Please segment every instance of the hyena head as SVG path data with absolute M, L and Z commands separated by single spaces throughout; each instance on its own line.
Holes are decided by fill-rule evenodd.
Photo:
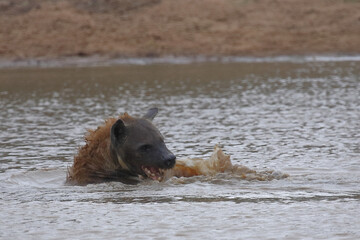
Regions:
M 125 114 L 118 120 L 114 124 L 111 129 L 111 149 L 116 153 L 118 161 L 123 168 L 128 170 L 133 173 L 156 180 L 160 181 L 163 179 L 165 170 L 174 167 L 176 157 L 166 146 L 164 142 L 164 138 L 157 128 L 151 122 L 158 112 L 158 108 L 152 108 L 141 118 L 133 118 L 126 114 Z

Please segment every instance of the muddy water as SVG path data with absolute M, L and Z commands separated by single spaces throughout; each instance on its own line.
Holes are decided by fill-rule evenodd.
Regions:
M 7 239 L 356 239 L 360 237 L 360 62 L 332 59 L 331 61 L 277 62 L 258 62 L 171 64 L 122 65 L 110 67 L 0 70 L 0 192 L 0 239 Z M 289 178 L 270 181 L 249 181 L 222 174 L 212 177 L 173 178 L 164 183 L 144 182 L 134 187 L 115 182 L 82 187 L 64 185 L 66 171 L 78 147 L 82 145 L 85 129 L 97 127 L 106 118 L 126 111 L 139 116 L 152 106 L 158 106 L 160 111 L 155 123 L 165 136 L 168 147 L 180 158 L 191 157 L 209 157 L 215 144 L 220 144 L 235 164 L 241 164 L 258 171 L 275 170 L 290 174 Z

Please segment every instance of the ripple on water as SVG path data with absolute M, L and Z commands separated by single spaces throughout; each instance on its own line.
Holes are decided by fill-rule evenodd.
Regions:
M 35 69 L 0 70 L 0 132 L 0 176 L 1 206 L 0 237 L 6 239 L 34 238 L 53 239 L 76 238 L 88 239 L 129 237 L 133 238 L 206 238 L 229 239 L 238 236 L 251 239 L 272 238 L 359 239 L 359 207 L 360 116 L 360 74 L 356 61 L 321 61 L 294 61 L 223 63 L 202 63 L 179 65 L 158 64 L 141 66 L 127 65 L 101 68 Z M 215 144 L 220 144 L 233 163 L 243 165 L 259 172 L 274 170 L 290 174 L 290 178 L 269 181 L 245 180 L 241 177 L 222 173 L 211 176 L 196 176 L 189 178 L 172 178 L 163 184 L 146 181 L 134 186 L 114 182 L 80 187 L 64 185 L 67 167 L 71 164 L 78 147 L 83 144 L 83 136 L 88 128 L 96 128 L 106 118 L 127 111 L 138 116 L 152 106 L 158 106 L 160 111 L 155 123 L 164 135 L 169 148 L 180 158 L 209 158 Z

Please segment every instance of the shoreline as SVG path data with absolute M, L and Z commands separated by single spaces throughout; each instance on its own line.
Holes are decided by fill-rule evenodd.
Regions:
M 260 57 L 252 56 L 215 56 L 211 57 L 203 56 L 175 56 L 153 57 L 132 57 L 126 58 L 122 57 L 118 58 L 97 55 L 84 57 L 68 57 L 46 58 L 33 58 L 14 60 L 4 58 L 0 58 L 0 70 L 11 69 L 29 69 L 66 68 L 80 68 L 103 67 L 109 67 L 123 65 L 142 65 L 165 64 L 179 65 L 186 64 L 217 63 L 274 63 L 285 62 L 294 63 L 327 62 L 360 62 L 360 54 L 313 54 L 309 55 L 284 55 Z
M 196 1 L 184 0 L 180 1 L 170 0 L 139 0 L 135 1 L 121 0 L 77 0 L 3 0 L 0 4 L 0 58 L 2 67 L 23 66 L 92 65 L 121 62 L 166 62 L 170 58 L 177 59 L 170 61 L 191 62 L 213 61 L 218 58 L 228 59 L 245 58 L 277 58 L 277 56 L 345 56 L 360 53 L 360 0 L 331 1 L 327 0 L 261 0 L 200 0 Z

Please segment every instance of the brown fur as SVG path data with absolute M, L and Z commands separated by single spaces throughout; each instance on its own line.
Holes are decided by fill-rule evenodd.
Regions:
M 94 130 L 90 130 L 85 137 L 86 145 L 80 148 L 77 155 L 74 158 L 73 166 L 68 169 L 67 183 L 82 185 L 93 183 L 99 183 L 107 181 L 118 181 L 126 183 L 136 183 L 140 180 L 136 174 L 132 175 L 121 167 L 116 156 L 111 151 L 111 141 L 110 137 L 111 128 L 118 119 L 114 118 L 108 118 L 103 125 Z M 174 176 L 179 177 L 188 177 L 202 175 L 214 175 L 218 173 L 222 173 L 227 172 L 244 179 L 253 180 L 268 180 L 286 178 L 288 174 L 273 174 L 273 170 L 260 173 L 240 165 L 231 165 L 230 156 L 224 154 L 220 148 L 216 146 L 212 155 L 208 160 L 200 159 L 188 159 L 178 160 L 173 168 L 166 171 L 165 180 Z M 128 124 L 132 123 L 136 120 L 126 113 L 118 117 Z
M 73 166 L 68 169 L 67 182 L 68 183 L 83 185 L 90 183 L 98 183 L 106 181 L 123 180 L 124 177 L 121 171 L 123 170 L 117 160 L 112 154 L 110 150 L 110 146 L 111 142 L 110 137 L 110 132 L 112 125 L 118 120 L 115 118 L 108 118 L 102 126 L 100 126 L 95 130 L 89 130 L 85 138 L 86 145 L 80 148 L 77 155 L 74 158 Z M 119 117 L 125 122 L 130 122 L 134 119 L 126 113 Z

